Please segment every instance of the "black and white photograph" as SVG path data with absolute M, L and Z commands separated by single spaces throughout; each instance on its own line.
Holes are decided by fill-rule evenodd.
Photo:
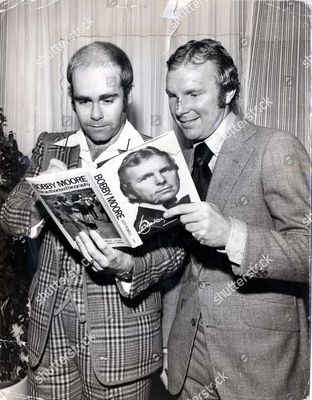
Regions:
M 148 140 L 143 144 L 117 156 L 98 169 L 101 175 L 105 177 L 106 191 L 108 187 L 115 197 L 129 224 L 132 224 L 143 242 L 150 239 L 152 235 L 164 233 L 170 235 L 164 230 L 171 229 L 180 224 L 179 218 L 164 219 L 164 211 L 177 205 L 198 201 L 199 197 L 175 134 L 171 131 L 152 140 Z
M 135 151 L 129 154 L 124 160 L 118 171 L 121 190 L 131 203 L 138 203 L 139 205 L 134 225 L 140 235 L 145 236 L 155 229 L 155 231 L 164 230 L 166 226 L 171 225 L 172 221 L 164 220 L 163 215 L 164 211 L 173 206 L 182 203 L 190 203 L 191 200 L 188 194 L 179 199 L 177 197 L 180 190 L 180 179 L 178 171 L 179 168 L 172 157 L 168 153 L 151 146 L 149 146 L 143 149 Z
M 97 198 L 92 189 L 83 189 L 76 192 L 74 190 L 67 195 L 56 195 L 46 196 L 44 200 L 63 226 L 66 231 L 75 239 L 75 236 L 82 230 L 88 231 L 93 230 L 99 230 L 103 236 L 109 238 L 113 238 L 120 237 Z
M 0 0 L 0 400 L 309 400 L 311 376 L 311 213 L 312 0 Z

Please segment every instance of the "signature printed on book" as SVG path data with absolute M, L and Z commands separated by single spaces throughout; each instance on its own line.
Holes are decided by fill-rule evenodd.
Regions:
M 157 225 L 157 228 L 161 228 L 165 227 L 173 222 L 172 220 L 168 221 L 161 217 L 162 218 L 155 218 L 152 220 L 150 220 L 144 219 L 144 216 L 142 216 L 140 221 L 138 229 L 138 233 L 142 235 L 148 234 L 151 230 L 151 228 L 155 225 Z

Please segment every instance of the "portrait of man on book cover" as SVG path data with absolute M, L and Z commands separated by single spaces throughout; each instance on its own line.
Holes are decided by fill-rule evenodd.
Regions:
M 124 159 L 118 170 L 121 191 L 130 203 L 135 203 L 139 204 L 136 217 L 134 224 L 135 228 L 141 237 L 146 237 L 154 233 L 159 232 L 178 223 L 178 219 L 167 220 L 163 218 L 163 213 L 169 208 L 181 203 L 189 203 L 191 200 L 189 194 L 182 194 L 179 172 L 179 168 L 173 157 L 167 152 L 152 146 L 148 146 L 139 150 L 129 153 Z

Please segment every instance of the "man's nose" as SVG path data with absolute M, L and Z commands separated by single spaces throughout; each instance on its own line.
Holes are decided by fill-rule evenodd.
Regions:
M 157 185 L 159 185 L 163 184 L 166 180 L 162 173 L 156 172 L 154 174 L 154 180 Z
M 103 118 L 103 113 L 99 104 L 98 103 L 94 103 L 92 106 L 91 117 L 91 119 L 95 120 L 99 120 Z
M 179 99 L 178 99 L 176 103 L 176 108 L 175 112 L 177 117 L 181 117 L 182 115 L 187 113 L 188 112 L 188 108 L 185 100 Z

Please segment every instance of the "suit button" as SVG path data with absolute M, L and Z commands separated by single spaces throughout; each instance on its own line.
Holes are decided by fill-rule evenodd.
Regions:
M 262 275 L 265 279 L 268 275 L 268 272 L 269 271 L 265 270 L 262 272 Z
M 256 274 L 256 277 L 261 278 L 262 276 L 262 271 L 260 270 L 258 270 Z
M 196 325 L 196 321 L 193 317 L 191 320 L 191 325 L 194 326 Z
M 155 361 L 159 361 L 160 357 L 160 355 L 156 353 L 155 352 L 152 356 L 152 359 Z
M 206 283 L 202 281 L 200 282 L 199 283 L 199 287 L 200 289 L 204 289 L 206 285 Z

